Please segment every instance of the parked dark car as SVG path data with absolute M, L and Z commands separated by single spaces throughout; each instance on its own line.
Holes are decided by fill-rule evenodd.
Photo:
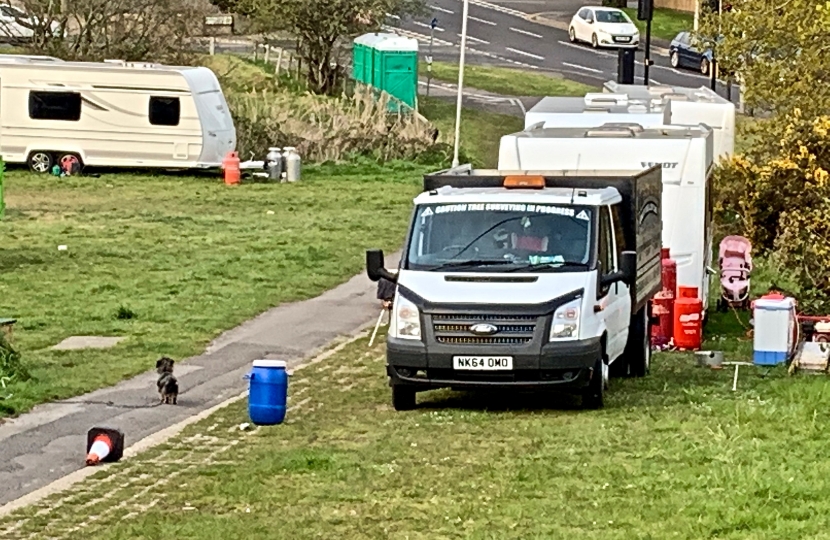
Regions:
M 676 68 L 683 68 L 694 69 L 705 75 L 709 74 L 710 69 L 712 62 L 712 50 L 708 48 L 702 51 L 698 47 L 693 37 L 690 32 L 680 32 L 671 42 L 669 49 L 669 53 L 671 65 Z

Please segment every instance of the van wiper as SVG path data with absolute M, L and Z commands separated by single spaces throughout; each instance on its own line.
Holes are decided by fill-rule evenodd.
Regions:
M 451 261 L 424 269 L 427 271 L 434 271 L 455 268 L 500 265 L 514 264 L 511 260 L 501 259 L 469 259 L 471 260 Z
M 542 269 L 575 268 L 589 268 L 589 264 L 573 261 L 561 261 L 563 262 L 535 263 L 519 266 L 505 271 L 508 272 L 522 272 L 520 271 L 531 272 Z

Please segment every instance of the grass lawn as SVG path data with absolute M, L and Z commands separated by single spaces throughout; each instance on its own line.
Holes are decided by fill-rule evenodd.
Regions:
M 326 361 L 297 372 L 290 381 L 288 424 L 245 432 L 236 427 L 248 420 L 244 401 L 219 412 L 163 446 L 99 472 L 67 494 L 54 496 L 0 521 L 0 536 L 11 538 L 72 538 L 82 526 L 85 539 L 236 539 L 243 530 L 246 539 L 379 538 L 410 539 L 524 539 L 541 538 L 618 539 L 736 539 L 827 538 L 830 462 L 822 458 L 830 430 L 822 415 L 829 385 L 824 377 L 787 377 L 780 368 L 762 379 L 754 369 L 743 368 L 737 392 L 731 392 L 732 372 L 695 368 L 689 354 L 657 354 L 649 378 L 616 381 L 603 411 L 576 411 L 576 401 L 535 395 L 493 395 L 439 391 L 420 395 L 418 410 L 396 414 L 389 404 L 382 344 L 369 350 L 365 338 Z M 744 356 L 751 346 L 742 336 L 746 321 L 714 313 L 709 345 L 721 348 L 726 338 L 728 360 Z
M 463 86 L 510 96 L 582 96 L 586 93 L 599 90 L 594 87 L 562 78 L 524 70 L 490 66 L 477 66 L 468 64 L 465 68 Z M 458 64 L 446 62 L 433 62 L 433 79 L 450 83 L 457 84 L 458 78 Z M 421 76 L 427 77 L 427 65 L 423 62 L 418 69 Z
M 694 25 L 694 14 L 663 8 L 653 10 L 652 27 L 652 36 L 661 39 L 669 41 L 673 39 L 679 32 L 692 30 Z M 641 42 L 644 42 L 645 38 L 646 22 L 637 19 L 637 8 L 623 8 L 638 28 L 641 34 Z
M 505 115 L 474 109 L 462 108 L 460 137 L 462 148 L 466 156 L 475 166 L 493 168 L 497 167 L 500 136 L 522 130 L 524 126 L 524 120 L 520 117 Z M 419 100 L 420 112 L 425 116 L 434 120 L 443 140 L 449 144 L 453 143 L 455 120 L 455 103 L 440 98 L 421 96 Z
M 180 358 L 199 353 L 211 338 L 276 304 L 316 296 L 362 270 L 366 241 L 395 250 L 404 232 L 412 198 L 418 191 L 423 167 L 395 163 L 385 168 L 376 165 L 305 167 L 303 180 L 296 184 L 252 184 L 229 188 L 216 178 L 117 174 L 59 180 L 18 171 L 6 174 L 7 218 L 0 222 L 0 315 L 17 317 L 16 344 L 36 380 L 13 384 L 0 393 L 0 416 L 18 413 L 39 402 L 67 397 L 112 384 L 153 367 L 155 358 L 163 354 Z M 49 348 L 70 335 L 115 335 L 129 338 L 111 350 L 54 351 Z M 57 245 L 68 245 L 68 251 L 58 251 Z

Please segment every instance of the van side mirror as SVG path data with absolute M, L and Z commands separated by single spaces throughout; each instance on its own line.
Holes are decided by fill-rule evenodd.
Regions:
M 397 275 L 389 272 L 385 267 L 383 250 L 366 250 L 366 263 L 367 275 L 371 281 L 376 282 L 382 278 L 392 282 L 397 282 Z
M 635 251 L 625 251 L 621 253 L 620 271 L 623 275 L 623 281 L 630 286 L 636 282 L 637 272 L 637 255 Z

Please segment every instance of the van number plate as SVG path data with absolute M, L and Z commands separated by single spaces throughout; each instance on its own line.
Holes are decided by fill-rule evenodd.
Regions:
M 453 359 L 453 367 L 457 370 L 513 370 L 513 358 L 504 356 L 455 356 Z

